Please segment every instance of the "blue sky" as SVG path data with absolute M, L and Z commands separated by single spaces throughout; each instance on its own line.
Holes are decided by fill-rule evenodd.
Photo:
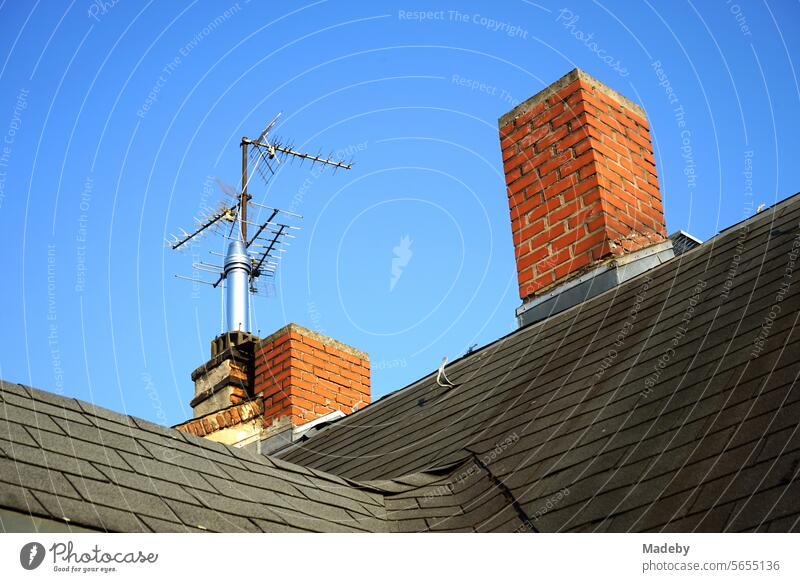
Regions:
M 351 172 L 313 172 L 309 166 L 286 166 L 267 186 L 252 181 L 255 200 L 299 212 L 304 218 L 275 280 L 273 297 L 254 299 L 254 330 L 266 335 L 291 320 L 370 352 L 374 399 L 435 369 L 442 356 L 459 357 L 473 344 L 483 345 L 515 329 L 514 310 L 519 303 L 496 120 L 500 115 L 577 66 L 646 107 L 653 132 L 668 231 L 685 230 L 703 239 L 800 189 L 797 61 L 800 12 L 797 2 L 480 2 L 149 2 L 70 2 L 1 2 L 0 13 L 0 233 L 4 272 L 0 376 L 167 424 L 190 418 L 191 371 L 209 357 L 209 342 L 221 329 L 220 293 L 174 278 L 191 272 L 192 254 L 168 251 L 164 237 L 188 226 L 202 204 L 222 198 L 213 177 L 236 185 L 240 169 L 240 136 L 254 136 L 279 110 L 284 112 L 276 134 L 293 139 L 297 148 L 351 153 L 356 162 Z M 405 248 L 400 272 L 391 268 L 397 246 Z M 209 245 L 197 248 L 197 258 L 213 261 Z

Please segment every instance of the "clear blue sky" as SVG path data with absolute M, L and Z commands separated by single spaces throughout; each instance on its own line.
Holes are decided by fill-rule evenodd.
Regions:
M 275 297 L 255 299 L 255 329 L 266 335 L 291 320 L 370 352 L 374 398 L 402 387 L 436 368 L 442 356 L 457 358 L 472 344 L 483 345 L 513 330 L 518 296 L 496 121 L 499 115 L 577 66 L 646 107 L 653 133 L 669 232 L 683 229 L 703 239 L 746 216 L 759 203 L 771 204 L 799 190 L 798 2 L 577 2 L 569 4 L 542 2 L 193 2 L 6 2 L 0 3 L 0 227 L 3 270 L 0 375 L 169 425 L 190 417 L 191 371 L 209 357 L 209 342 L 220 330 L 220 294 L 173 278 L 190 272 L 192 256 L 167 250 L 164 236 L 186 226 L 206 198 L 214 175 L 236 185 L 240 166 L 239 137 L 256 134 L 277 111 L 285 112 L 277 134 L 295 139 L 296 146 L 354 151 L 354 170 L 317 175 L 307 166 L 284 170 L 266 187 L 253 181 L 256 200 L 298 211 L 305 218 L 275 282 Z M 392 258 L 403 237 L 410 238 L 408 261 L 392 284 Z M 752 166 L 752 193 L 743 173 Z

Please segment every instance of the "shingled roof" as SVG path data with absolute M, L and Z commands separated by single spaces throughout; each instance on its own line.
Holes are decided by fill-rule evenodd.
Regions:
M 791 279 L 800 245 L 800 194 L 729 229 L 708 242 L 601 295 L 516 332 L 447 366 L 455 388 L 442 388 L 432 375 L 316 432 L 274 458 L 220 444 L 71 399 L 16 384 L 0 383 L 0 509 L 32 518 L 33 528 L 55 523 L 102 531 L 703 531 L 797 530 L 800 519 L 800 399 L 798 395 L 798 285 Z
M 800 364 L 798 353 L 799 284 L 791 278 L 800 245 L 800 196 L 795 196 L 726 230 L 708 242 L 605 293 L 543 321 L 521 329 L 447 366 L 448 377 L 459 386 L 449 390 L 438 385 L 433 374 L 335 423 L 281 454 L 285 460 L 353 479 L 386 479 L 478 458 L 535 526 L 541 531 L 706 531 L 797 530 L 800 517 L 800 437 L 800 399 L 796 387 Z
M 1 530 L 34 529 L 45 531 L 60 523 L 74 530 L 183 532 L 188 531 L 251 532 L 383 532 L 416 530 L 427 518 L 434 521 L 433 529 L 480 531 L 524 527 L 524 521 L 505 497 L 505 492 L 477 469 L 454 467 L 453 472 L 421 474 L 398 480 L 362 484 L 245 450 L 224 445 L 70 399 L 16 384 L 0 382 L 0 507 L 14 514 L 0 514 Z M 464 489 L 478 485 L 465 497 Z

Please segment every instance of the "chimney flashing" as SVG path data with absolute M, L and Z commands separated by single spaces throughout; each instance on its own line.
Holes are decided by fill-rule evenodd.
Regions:
M 337 420 L 346 416 L 341 410 L 336 410 L 332 412 L 301 425 L 297 426 L 293 426 L 289 423 L 274 425 L 262 433 L 259 442 L 259 451 L 261 454 L 268 455 L 274 454 L 280 451 L 303 438 L 308 432 L 320 430 L 332 422 Z
M 619 257 L 616 257 L 578 277 L 569 280 L 546 293 L 533 297 L 516 309 L 516 314 L 519 327 L 524 327 L 543 320 L 584 302 L 675 257 L 672 239 Z

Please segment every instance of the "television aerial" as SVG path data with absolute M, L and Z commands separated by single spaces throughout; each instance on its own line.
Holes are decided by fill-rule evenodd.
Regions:
M 229 241 L 226 254 L 210 252 L 222 259 L 222 264 L 199 261 L 193 263 L 193 270 L 213 275 L 210 280 L 180 275 L 175 277 L 218 288 L 223 283 L 225 290 L 226 314 L 226 331 L 249 331 L 250 294 L 264 294 L 264 290 L 260 285 L 265 278 L 274 277 L 282 255 L 298 227 L 290 224 L 291 219 L 303 219 L 299 214 L 255 202 L 248 191 L 252 176 L 258 174 L 266 185 L 275 174 L 278 164 L 289 162 L 320 164 L 338 170 L 349 170 L 353 163 L 334 159 L 332 155 L 323 158 L 320 151 L 316 155 L 300 151 L 270 135 L 281 114 L 277 114 L 266 126 L 256 139 L 245 137 L 241 138 L 242 164 L 241 189 L 237 189 L 217 179 L 220 189 L 228 198 L 195 218 L 195 228 L 190 232 L 181 229 L 179 235 L 174 235 L 167 241 L 172 250 L 179 250 L 197 242 L 210 233 Z M 266 212 L 266 220 L 253 222 L 247 217 L 250 206 Z

